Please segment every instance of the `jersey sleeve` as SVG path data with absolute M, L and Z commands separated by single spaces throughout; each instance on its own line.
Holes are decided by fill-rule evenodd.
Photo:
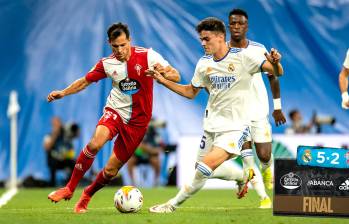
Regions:
M 268 50 L 266 49 L 264 45 L 263 46 L 261 49 L 261 55 L 260 53 L 261 60 L 265 61 L 263 63 L 266 61 L 265 53 L 269 54 L 268 53 Z M 260 72 L 262 72 L 262 74 L 265 74 L 269 76 L 270 76 L 274 75 L 262 70 L 262 64 L 260 67 Z
M 205 76 L 203 65 L 202 61 L 201 60 L 197 63 L 193 77 L 191 81 L 191 83 L 194 87 L 198 88 L 202 88 L 206 87 L 206 83 L 204 78 Z
M 148 67 L 152 69 L 153 69 L 153 66 L 158 63 L 165 67 L 169 65 L 168 61 L 167 61 L 157 52 L 150 48 L 148 51 Z
M 349 50 L 348 48 L 346 55 L 346 57 L 344 61 L 343 65 L 345 68 L 349 69 Z
M 252 75 L 259 72 L 263 72 L 262 67 L 266 60 L 264 56 L 264 53 L 262 54 L 257 53 L 259 54 L 254 53 L 251 51 L 243 51 L 242 59 L 243 63 L 243 65 L 251 75 Z
M 102 79 L 106 78 L 107 76 L 105 72 L 104 67 L 101 59 L 85 76 L 86 80 L 90 82 L 97 82 Z

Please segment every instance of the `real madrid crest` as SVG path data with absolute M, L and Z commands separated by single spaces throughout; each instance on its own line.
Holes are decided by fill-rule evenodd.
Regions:
M 231 63 L 230 63 L 228 67 L 228 71 L 231 72 L 233 72 L 235 69 L 234 65 Z
M 305 150 L 303 156 L 302 155 L 302 160 L 306 163 L 308 163 L 312 160 L 311 151 L 312 150 Z

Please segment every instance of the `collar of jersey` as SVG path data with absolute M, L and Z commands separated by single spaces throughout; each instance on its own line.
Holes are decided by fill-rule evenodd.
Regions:
M 247 49 L 250 43 L 250 41 L 248 38 L 247 41 L 248 42 L 246 47 L 245 48 L 231 47 L 230 46 L 230 41 L 227 42 L 228 47 L 231 48 L 243 49 Z
M 230 47 L 228 51 L 226 54 L 227 55 L 224 55 L 221 59 L 215 60 L 213 56 L 212 54 L 212 57 L 213 61 L 215 62 L 219 62 L 226 58 L 226 57 L 230 52 Z

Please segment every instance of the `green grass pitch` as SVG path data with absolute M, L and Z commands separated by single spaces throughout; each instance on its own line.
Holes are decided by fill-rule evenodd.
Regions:
M 172 224 L 217 224 L 230 223 L 253 224 L 267 224 L 271 223 L 282 224 L 302 224 L 349 223 L 349 219 L 301 217 L 275 216 L 272 215 L 272 209 L 258 209 L 259 202 L 258 197 L 255 191 L 250 190 L 246 197 L 240 200 L 235 198 L 235 191 L 231 190 L 202 190 L 173 213 L 169 214 L 152 214 L 148 212 L 148 208 L 154 204 L 164 202 L 176 194 L 177 188 L 165 188 L 141 189 L 144 196 L 144 205 L 140 212 L 133 214 L 120 214 L 113 206 L 113 196 L 117 188 L 107 187 L 98 192 L 91 201 L 88 213 L 84 214 L 74 214 L 72 210 L 81 193 L 81 189 L 77 190 L 71 201 L 65 201 L 55 204 L 50 202 L 46 196 L 54 189 L 20 189 L 19 193 L 7 204 L 0 209 L 0 223 L 7 223 L 11 224 L 20 223 L 37 223 L 50 224 L 63 223 L 70 224 L 117 223 L 138 224 L 142 223 L 153 224 L 161 223 Z

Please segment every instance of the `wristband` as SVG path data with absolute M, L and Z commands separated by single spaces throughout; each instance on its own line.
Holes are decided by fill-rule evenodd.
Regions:
M 282 106 L 281 108 L 281 99 L 279 98 L 275 99 L 273 99 L 274 110 L 281 110 Z
M 344 92 L 340 95 L 342 96 L 342 101 L 347 102 L 349 101 L 349 97 L 348 92 Z

